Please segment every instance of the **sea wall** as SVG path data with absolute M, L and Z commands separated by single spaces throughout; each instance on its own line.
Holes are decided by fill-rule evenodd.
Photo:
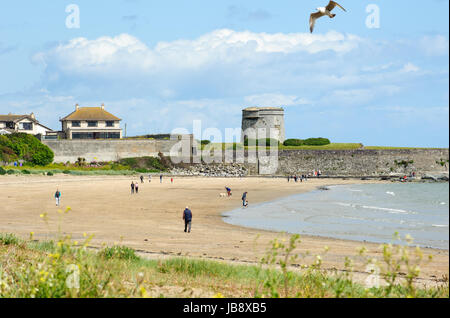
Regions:
M 78 158 L 85 158 L 87 162 L 98 161 L 116 161 L 123 158 L 151 156 L 157 157 L 159 152 L 163 153 L 166 156 L 189 156 L 196 151 L 191 146 L 192 144 L 190 135 L 184 135 L 177 138 L 166 140 L 167 139 L 158 140 L 154 139 L 130 140 L 125 139 L 119 140 L 43 140 L 42 142 L 51 148 L 55 155 L 54 162 L 62 163 L 71 162 L 76 162 Z
M 419 174 L 423 174 L 429 172 L 444 172 L 448 171 L 449 163 L 449 153 L 448 149 L 384 149 L 380 150 L 362 149 L 356 150 L 280 150 L 278 158 L 278 165 L 276 174 L 300 174 L 312 172 L 314 170 L 321 170 L 323 175 L 338 176 L 372 176 L 398 174 L 408 174 L 415 172 Z
M 359 149 L 357 150 L 281 150 L 277 153 L 271 153 L 233 152 L 218 157 L 214 163 L 206 164 L 206 163 L 186 165 L 180 168 L 175 169 L 173 173 L 191 175 L 230 176 L 251 175 L 275 175 L 279 176 L 308 174 L 316 170 L 321 170 L 323 176 L 346 176 L 350 177 L 375 176 L 394 176 L 414 173 L 418 176 L 448 174 L 449 160 L 449 149 L 385 149 L 379 150 Z

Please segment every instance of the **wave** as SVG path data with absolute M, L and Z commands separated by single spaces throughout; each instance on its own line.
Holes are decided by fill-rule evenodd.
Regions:
M 393 196 L 395 196 L 395 193 L 390 191 L 388 191 L 385 193 Z
M 434 227 L 450 227 L 448 225 L 434 224 L 431 225 Z
M 335 202 L 335 204 L 347 207 L 357 208 L 361 208 L 375 210 L 386 211 L 390 213 L 397 214 L 417 214 L 417 212 L 410 211 L 399 209 L 388 208 L 373 206 L 362 205 L 347 203 L 339 202 Z

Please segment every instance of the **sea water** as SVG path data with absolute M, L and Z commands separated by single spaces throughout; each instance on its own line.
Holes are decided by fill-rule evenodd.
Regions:
M 342 185 L 326 187 L 330 190 L 317 190 L 302 194 L 291 196 L 266 203 L 251 205 L 251 194 L 249 193 L 250 206 L 246 209 L 240 208 L 230 212 L 224 213 L 224 221 L 231 224 L 262 229 L 342 239 L 383 243 L 393 242 L 393 236 L 397 231 L 402 239 L 408 234 L 414 238 L 414 245 L 444 249 L 449 249 L 449 183 L 393 183 L 386 184 Z M 291 185 L 301 187 L 302 183 L 294 183 Z

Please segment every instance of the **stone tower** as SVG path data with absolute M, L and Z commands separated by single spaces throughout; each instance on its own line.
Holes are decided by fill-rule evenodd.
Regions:
M 258 134 L 257 139 L 268 138 L 276 139 L 283 144 L 285 140 L 284 109 L 280 107 L 250 107 L 242 110 L 242 127 L 241 142 L 244 142 L 246 137 L 252 139 L 251 134 L 248 133 L 248 129 L 252 128 L 257 131 L 261 128 L 266 129 L 266 135 L 261 135 L 261 131 L 256 133 Z

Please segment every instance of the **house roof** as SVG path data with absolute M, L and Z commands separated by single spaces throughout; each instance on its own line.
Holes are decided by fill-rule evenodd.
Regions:
M 51 131 L 53 131 L 52 129 L 42 124 L 37 120 L 34 117 L 34 115 L 23 115 L 9 114 L 7 115 L 0 115 L 0 122 L 12 122 L 17 123 L 24 119 L 27 119 L 38 125 L 39 125 Z M 11 132 L 15 132 L 15 130 L 5 129 Z
M 64 121 L 71 120 L 69 121 L 78 120 L 120 120 L 118 121 L 122 120 L 101 108 L 103 107 L 79 107 L 79 108 L 67 116 L 59 120 Z
M 29 119 L 35 122 L 37 121 L 30 116 L 32 115 L 23 115 L 9 114 L 7 115 L 0 115 L 0 121 L 3 122 L 17 122 L 25 118 Z

